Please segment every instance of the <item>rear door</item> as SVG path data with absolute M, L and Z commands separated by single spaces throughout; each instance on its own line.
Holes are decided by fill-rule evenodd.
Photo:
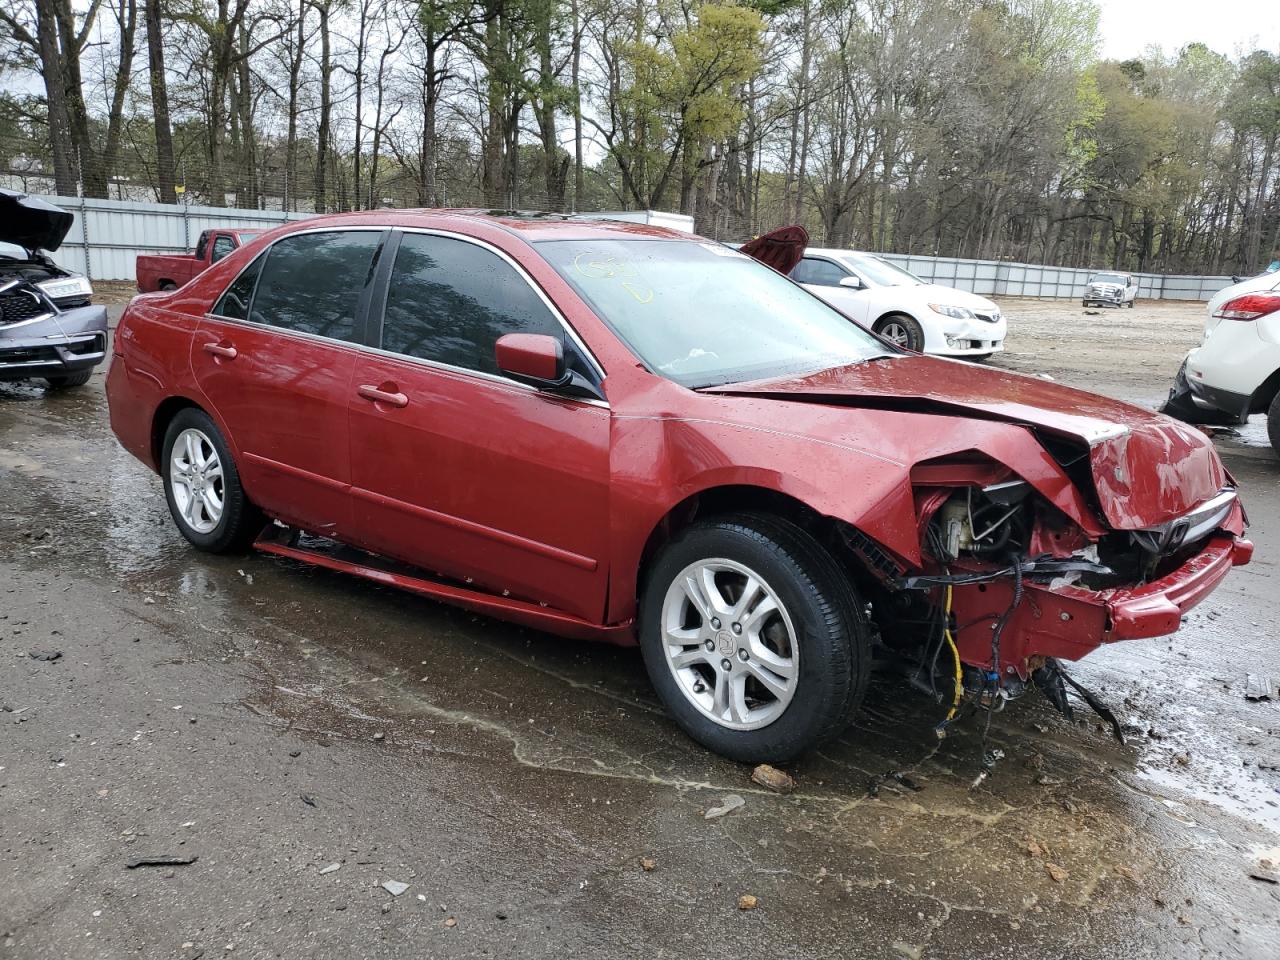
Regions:
M 387 232 L 368 229 L 316 231 L 294 234 L 278 240 L 237 277 L 201 323 L 193 340 L 191 363 L 198 384 L 229 435 L 249 497 L 275 517 L 331 537 L 347 533 L 350 519 L 348 424 L 349 390 L 376 260 Z
M 350 390 L 353 520 L 365 547 L 441 573 L 598 621 L 603 614 L 607 583 L 610 412 L 602 401 L 564 398 L 504 378 L 496 366 L 494 344 L 505 333 L 535 333 L 559 337 L 572 367 L 598 385 L 603 373 L 569 332 L 545 296 L 509 257 L 486 245 L 460 236 L 406 231 L 398 242 L 379 324 L 371 323 L 382 352 L 358 357 Z

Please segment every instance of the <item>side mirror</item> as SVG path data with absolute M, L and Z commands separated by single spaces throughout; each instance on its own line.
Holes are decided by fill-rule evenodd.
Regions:
M 542 389 L 550 389 L 566 385 L 571 379 L 566 367 L 561 340 L 551 336 L 532 334 L 507 334 L 496 340 L 495 351 L 497 365 L 500 371 L 515 380 Z
M 841 278 L 838 283 L 838 286 L 851 289 L 863 289 L 864 286 L 860 278 L 851 275 Z

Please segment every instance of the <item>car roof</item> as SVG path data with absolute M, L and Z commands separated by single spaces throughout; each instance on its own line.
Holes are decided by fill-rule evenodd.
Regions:
M 502 229 L 529 242 L 547 240 L 656 239 L 706 241 L 703 237 L 659 226 L 576 214 L 490 210 L 473 208 L 443 209 L 385 209 L 380 209 L 324 216 L 291 222 L 290 226 L 298 226 L 308 229 L 325 226 L 381 225 L 396 227 L 423 227 L 446 228 L 451 224 L 458 228 L 465 224 L 483 224 Z

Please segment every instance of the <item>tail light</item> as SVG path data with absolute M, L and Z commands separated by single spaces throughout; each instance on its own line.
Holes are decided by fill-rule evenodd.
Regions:
M 1246 294 L 1232 299 L 1224 303 L 1215 314 L 1215 318 L 1245 321 L 1250 321 L 1280 310 L 1280 293 L 1266 292 Z

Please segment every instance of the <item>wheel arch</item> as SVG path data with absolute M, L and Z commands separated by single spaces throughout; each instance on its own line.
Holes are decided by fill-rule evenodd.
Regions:
M 175 394 L 167 397 L 157 405 L 152 417 L 149 448 L 157 472 L 162 471 L 162 449 L 166 432 L 170 423 L 183 409 L 195 409 L 211 418 L 222 435 L 223 439 L 239 463 L 240 451 L 237 444 L 216 412 L 208 405 L 190 396 L 183 394 Z
M 1276 369 L 1251 395 L 1249 413 L 1267 412 L 1272 402 L 1280 392 L 1280 369 Z
M 639 600 L 653 562 L 664 546 L 697 521 L 719 515 L 756 513 L 784 519 L 810 534 L 830 553 L 840 567 L 848 572 L 855 585 L 863 587 L 878 581 L 870 566 L 854 547 L 855 543 L 875 543 L 849 522 L 824 514 L 793 495 L 777 490 L 747 483 L 728 483 L 705 488 L 687 496 L 669 509 L 654 526 L 646 539 L 635 569 L 634 597 Z

